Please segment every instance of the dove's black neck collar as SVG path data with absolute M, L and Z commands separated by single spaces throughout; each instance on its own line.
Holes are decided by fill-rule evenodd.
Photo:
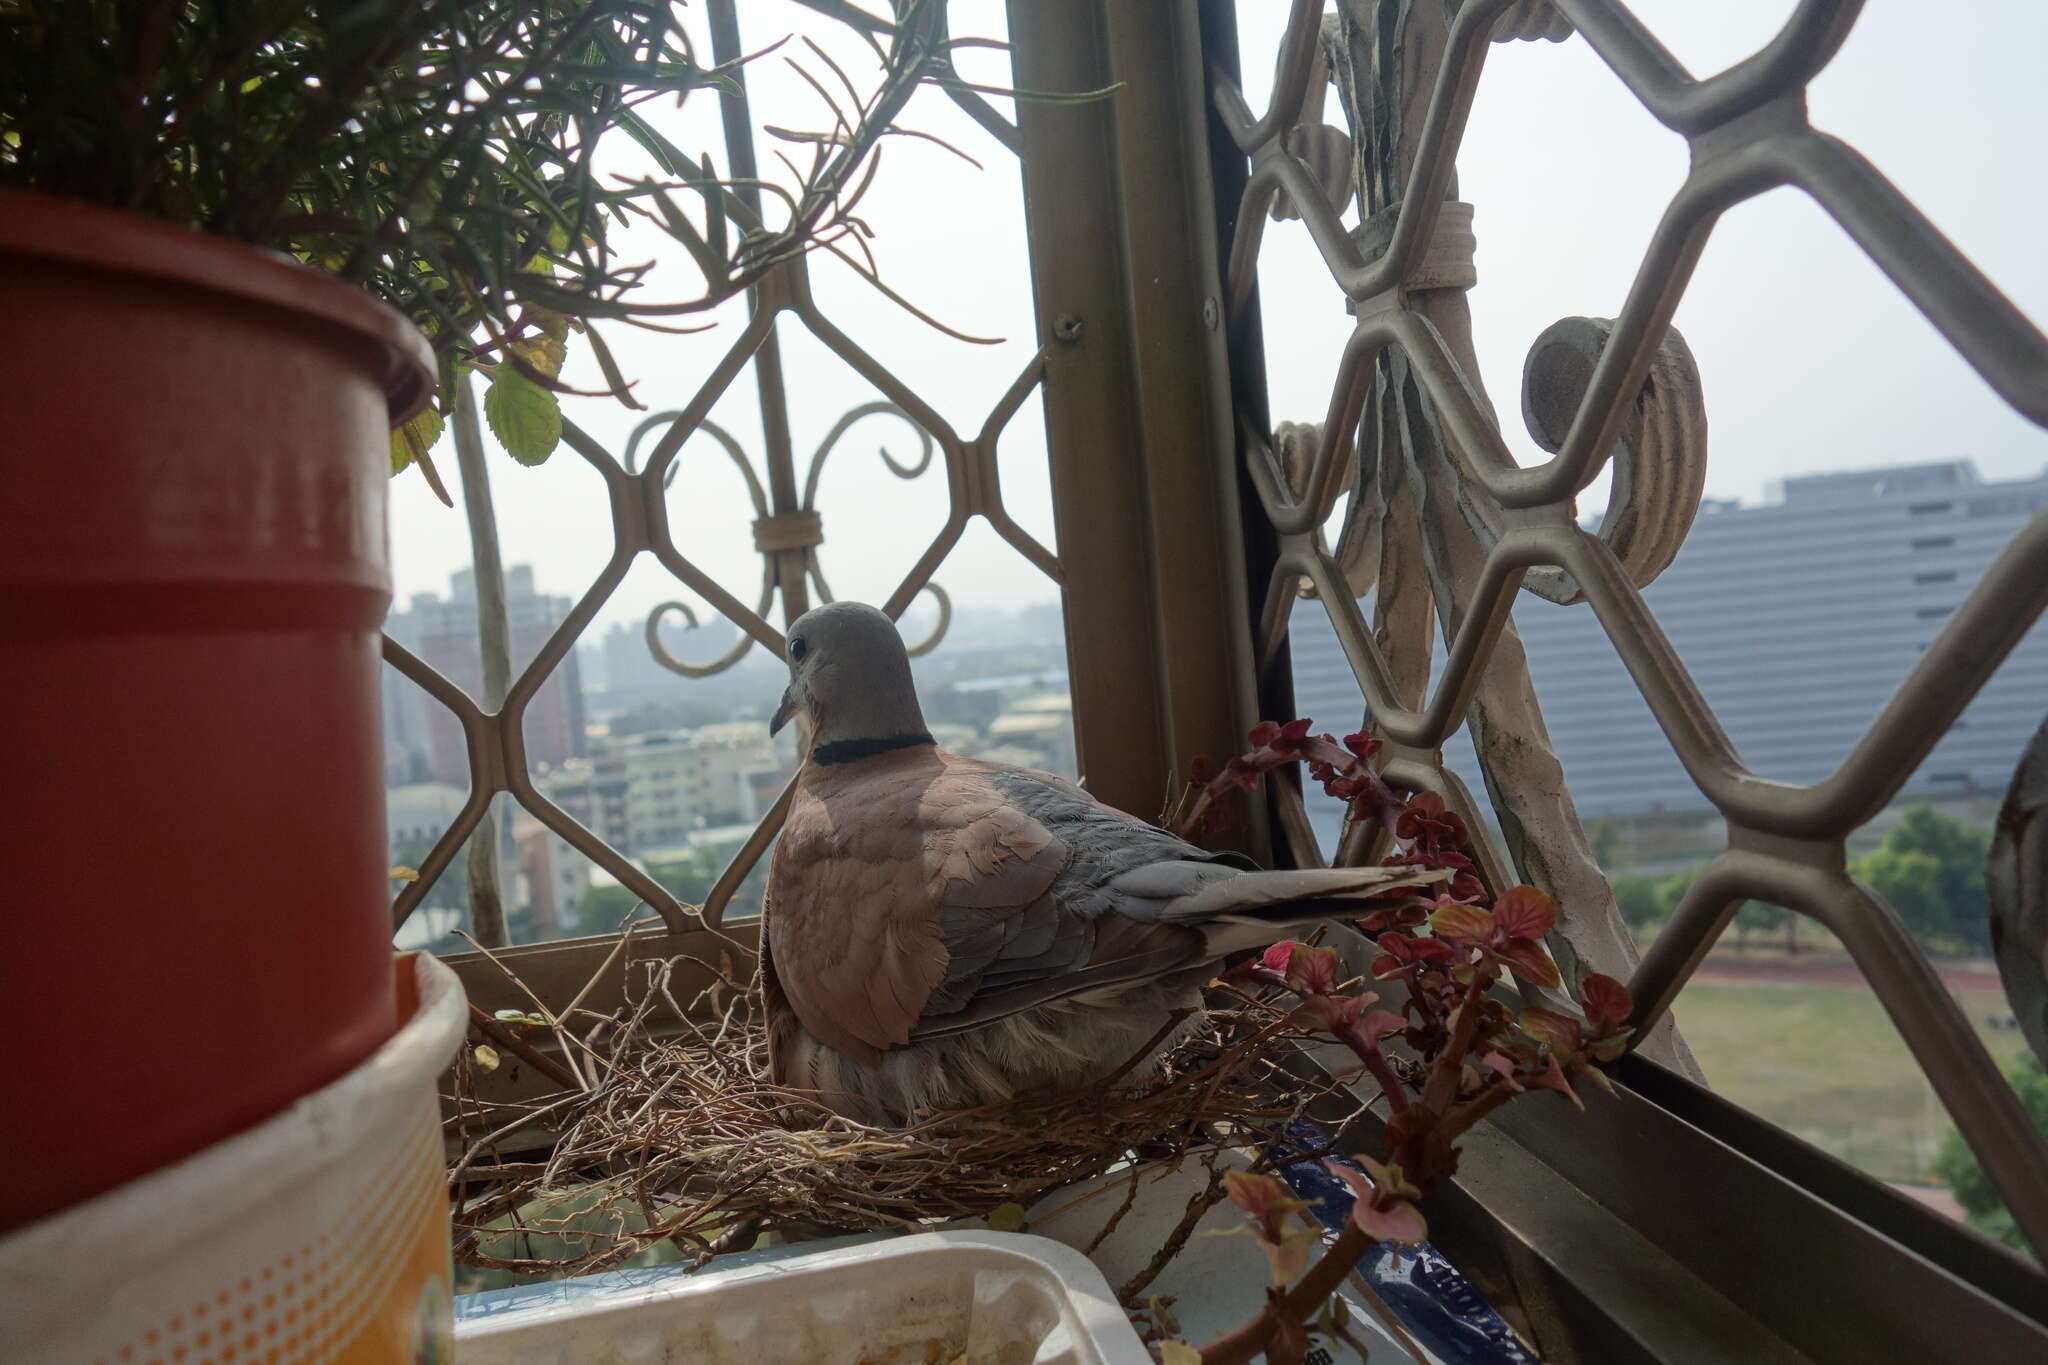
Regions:
M 835 741 L 815 747 L 810 756 L 812 761 L 821 765 L 832 765 L 856 761 L 899 749 L 936 744 L 934 738 L 926 732 L 880 738 L 867 738 Z

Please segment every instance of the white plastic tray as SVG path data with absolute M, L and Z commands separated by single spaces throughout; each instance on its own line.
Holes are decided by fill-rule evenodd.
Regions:
M 567 1300 L 457 1321 L 456 1365 L 882 1365 L 1150 1365 L 1151 1359 L 1097 1269 L 1078 1252 L 1042 1237 L 950 1230 L 898 1238 L 645 1286 L 603 1291 Z

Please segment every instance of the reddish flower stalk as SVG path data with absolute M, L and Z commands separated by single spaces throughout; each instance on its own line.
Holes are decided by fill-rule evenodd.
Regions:
M 1299 1201 L 1274 1177 L 1244 1177 L 1230 1189 L 1272 1263 L 1275 1285 L 1257 1318 L 1198 1352 L 1203 1365 L 1238 1365 L 1265 1351 L 1270 1359 L 1300 1360 L 1313 1330 L 1311 1318 L 1366 1251 L 1381 1241 L 1420 1242 L 1427 1234 L 1419 1200 L 1456 1167 L 1455 1139 L 1505 1102 L 1532 1089 L 1557 1089 L 1579 1104 L 1569 1078 L 1583 1075 L 1607 1085 L 1596 1064 L 1613 1061 L 1626 1049 L 1632 1003 L 1624 986 L 1604 976 L 1588 976 L 1582 986 L 1582 1019 L 1538 1007 L 1515 1013 L 1490 993 L 1506 971 L 1537 987 L 1562 984 L 1542 940 L 1555 927 L 1555 905 L 1536 887 L 1510 887 L 1489 904 L 1469 854 L 1465 824 L 1430 792 L 1400 804 L 1367 764 L 1377 744 L 1362 734 L 1337 741 L 1308 735 L 1308 720 L 1282 727 L 1268 723 L 1251 733 L 1255 749 L 1218 772 L 1196 773 L 1201 790 L 1181 828 L 1199 833 L 1228 826 L 1228 792 L 1253 788 L 1260 775 L 1289 761 L 1305 761 L 1330 793 L 1353 803 L 1352 818 L 1379 818 L 1393 833 L 1400 850 L 1387 863 L 1451 871 L 1434 902 L 1411 896 L 1360 921 L 1379 949 L 1369 971 L 1378 980 L 1400 980 L 1408 990 L 1403 1015 L 1376 1007 L 1377 993 L 1350 989 L 1338 951 L 1285 942 L 1224 974 L 1230 984 L 1283 988 L 1298 998 L 1289 1020 L 1305 1032 L 1342 1042 L 1358 1059 L 1388 1100 L 1384 1158 L 1357 1157 L 1366 1174 L 1338 1169 L 1358 1195 L 1342 1235 L 1306 1270 Z M 1412 1093 L 1395 1072 L 1380 1043 L 1388 1035 L 1400 1036 L 1426 1066 L 1420 1088 Z M 1177 1360 L 1193 1350 L 1173 1342 Z
M 1391 827 L 1404 808 L 1369 763 L 1380 747 L 1378 740 L 1362 732 L 1346 736 L 1341 743 L 1331 734 L 1310 735 L 1311 721 L 1304 718 L 1282 725 L 1265 721 L 1250 732 L 1251 750 L 1232 758 L 1219 770 L 1212 759 L 1199 755 L 1190 765 L 1190 779 L 1196 790 L 1193 804 L 1175 825 L 1175 833 L 1190 840 L 1227 830 L 1236 820 L 1228 798 L 1235 792 L 1253 790 L 1263 774 L 1299 761 L 1309 764 L 1311 778 L 1322 783 L 1327 793 L 1350 804 L 1349 820 L 1376 818 Z

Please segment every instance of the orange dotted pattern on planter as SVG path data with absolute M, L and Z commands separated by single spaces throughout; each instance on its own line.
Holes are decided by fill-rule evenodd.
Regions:
M 337 1360 L 366 1326 L 366 1315 L 382 1307 L 412 1258 L 410 1242 L 425 1219 L 440 1219 L 446 1209 L 437 1125 L 421 1122 L 376 1173 L 351 1213 L 327 1228 L 308 1233 L 298 1247 L 237 1277 L 235 1282 L 172 1312 L 158 1325 L 99 1360 L 96 1365 L 316 1365 Z

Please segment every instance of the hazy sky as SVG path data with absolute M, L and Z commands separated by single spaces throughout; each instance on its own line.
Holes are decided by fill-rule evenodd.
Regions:
M 1972 456 L 1988 479 L 2032 475 L 2048 463 L 2048 437 L 2006 408 L 1811 201 L 1789 189 L 1746 204 L 1722 218 L 1675 320 L 1700 363 L 1709 414 L 1708 494 L 1751 499 L 1784 473 Z M 1658 217 L 1685 173 L 1685 144 L 1646 115 L 1582 40 L 1494 47 L 1459 161 L 1461 197 L 1476 205 L 1479 285 L 1471 294 L 1484 385 L 1506 419 L 1510 444 L 1528 462 L 1538 457 L 1519 420 L 1520 364 L 1533 337 L 1560 316 L 1615 314 Z M 1940 19 L 1924 0 L 1872 0 L 1845 48 L 1813 88 L 1813 122 L 1860 147 L 2035 320 L 2047 319 L 2048 6 L 2033 0 L 1971 0 Z M 963 432 L 971 433 L 1035 348 L 1016 162 L 932 88 L 912 101 L 908 125 L 943 136 L 984 164 L 979 170 L 929 142 L 892 139 L 865 210 L 885 279 L 950 325 L 1003 343 L 971 346 L 931 331 L 825 257 L 813 264 L 814 289 L 825 311 Z M 900 461 L 915 455 L 916 438 L 893 418 L 869 418 L 841 443 L 821 479 L 825 570 L 838 596 L 878 599 L 890 592 L 942 524 L 946 501 L 940 469 L 907 484 L 889 475 L 874 452 L 881 443 Z M 527 471 L 496 452 L 491 472 L 507 562 L 531 562 L 545 591 L 580 595 L 610 553 L 609 516 L 598 476 L 565 445 L 547 466 Z M 1350 319 L 1299 223 L 1269 224 L 1261 274 L 1275 417 L 1320 421 Z M 760 583 L 744 484 L 711 440 L 689 443 L 669 502 L 682 552 L 751 603 Z M 1641 0 L 1633 8 L 1696 74 L 1720 69 L 1765 42 L 1794 0 Z M 466 526 L 410 473 L 394 485 L 393 542 L 400 596 L 439 588 L 470 559 Z M 736 305 L 699 337 L 654 337 L 615 325 L 606 331 L 651 408 L 680 407 L 737 333 Z M 795 326 L 783 333 L 800 481 L 820 438 L 844 410 L 880 396 Z M 990 606 L 1048 599 L 1054 589 L 1035 569 L 977 524 L 938 576 L 959 601 Z M 1010 424 L 1001 460 L 1011 512 L 1048 545 L 1053 541 L 1042 431 L 1035 402 Z M 743 8 L 750 48 L 793 30 L 816 34 L 859 84 L 871 85 L 877 64 L 864 46 L 782 0 L 750 0 Z M 827 122 L 814 94 L 776 55 L 749 70 L 762 121 L 808 129 Z M 1262 106 L 1285 6 L 1281 0 L 1240 0 L 1248 93 Z M 655 602 L 690 595 L 645 557 L 599 619 L 638 621 Z M 760 462 L 759 420 L 750 368 L 712 413 Z M 568 402 L 573 418 L 620 449 L 641 414 L 592 398 Z M 665 117 L 680 142 L 725 155 L 710 96 Z M 954 0 L 955 34 L 1001 35 L 1002 4 Z M 1000 53 L 964 54 L 972 79 L 1006 80 Z M 668 261 L 681 251 L 650 233 L 643 254 Z M 691 278 L 676 270 L 666 296 L 689 292 Z M 454 481 L 453 449 L 444 443 L 437 464 Z

